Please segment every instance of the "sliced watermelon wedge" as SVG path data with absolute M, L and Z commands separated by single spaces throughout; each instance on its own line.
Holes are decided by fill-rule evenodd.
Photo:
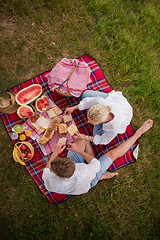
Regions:
M 37 99 L 42 93 L 42 89 L 41 85 L 37 84 L 33 84 L 23 89 L 16 94 L 16 102 L 20 105 L 25 105 L 30 103 Z
M 20 118 L 28 118 L 34 115 L 34 111 L 33 111 L 32 107 L 31 107 L 27 105 L 22 105 L 24 106 L 20 106 L 17 110 L 17 113 Z
M 41 97 L 37 99 L 35 103 L 35 108 L 36 106 L 37 111 L 41 112 L 46 111 L 50 104 L 49 103 L 48 97 L 46 95 L 42 95 Z

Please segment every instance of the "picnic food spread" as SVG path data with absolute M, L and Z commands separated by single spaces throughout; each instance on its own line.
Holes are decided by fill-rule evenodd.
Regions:
M 19 138 L 20 142 L 16 143 L 13 150 L 13 157 L 15 161 L 25 166 L 27 161 L 31 160 L 34 154 L 34 148 L 29 141 L 32 136 L 34 129 L 38 131 L 40 138 L 37 140 L 40 146 L 45 148 L 49 142 L 53 139 L 56 133 L 56 142 L 66 145 L 68 140 L 68 134 L 72 137 L 78 130 L 74 123 L 73 119 L 71 115 L 61 115 L 61 110 L 57 107 L 55 103 L 51 101 L 47 95 L 43 94 L 41 85 L 37 84 L 34 84 L 21 90 L 16 94 L 15 98 L 16 102 L 20 105 L 17 110 L 17 114 L 21 119 L 26 118 L 26 121 L 24 123 L 29 121 L 31 123 L 30 127 L 25 126 L 17 124 L 13 127 L 11 135 L 16 134 L 12 139 L 15 140 Z M 71 142 L 71 139 L 68 141 Z

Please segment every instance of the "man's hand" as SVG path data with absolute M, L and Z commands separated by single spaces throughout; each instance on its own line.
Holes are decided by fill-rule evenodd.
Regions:
M 64 150 L 66 146 L 61 143 L 58 144 L 58 143 L 54 146 L 53 151 L 53 152 L 46 166 L 46 168 L 50 168 L 51 167 L 51 163 L 57 156 L 59 154 Z
M 86 140 L 86 135 L 82 134 L 81 134 L 78 132 L 74 134 L 75 139 L 79 139 Z
M 64 151 L 64 150 L 66 146 L 61 143 L 57 143 L 54 147 L 53 152 L 57 155 Z
M 95 158 L 94 156 L 89 154 L 82 150 L 80 148 L 78 144 L 79 143 L 72 142 L 74 143 L 69 143 L 68 146 L 67 150 L 74 151 L 72 152 L 77 152 L 79 154 L 89 163 L 91 162 L 91 160 Z
M 74 142 L 73 143 L 69 143 L 67 149 L 68 150 L 75 152 L 77 152 L 78 153 L 80 149 L 79 148 L 78 144 Z

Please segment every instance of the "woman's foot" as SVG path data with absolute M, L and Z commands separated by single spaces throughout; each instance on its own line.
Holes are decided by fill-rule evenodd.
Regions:
M 140 136 L 144 133 L 148 131 L 153 125 L 153 120 L 149 119 L 145 122 L 144 122 L 142 126 L 136 131 Z
M 106 171 L 99 180 L 106 179 L 108 179 L 113 178 L 113 177 L 118 175 L 118 172 L 113 173 Z

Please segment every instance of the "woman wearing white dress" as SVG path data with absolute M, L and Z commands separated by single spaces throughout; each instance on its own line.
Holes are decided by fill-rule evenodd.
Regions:
M 109 93 L 99 92 L 100 91 L 85 90 L 82 95 L 82 100 L 77 106 L 70 107 L 65 110 L 65 114 L 71 114 L 74 110 L 78 109 L 82 111 L 86 109 L 88 110 L 87 114 L 88 122 L 94 126 L 93 132 L 93 136 L 87 136 L 83 134 L 77 133 L 75 138 L 84 139 L 92 142 L 97 145 L 100 144 L 107 144 L 113 140 L 117 135 L 117 134 L 121 134 L 125 132 L 127 127 L 130 123 L 132 118 L 133 112 L 131 105 L 128 103 L 127 99 L 123 96 L 121 92 L 117 91 L 117 92 L 113 91 Z

